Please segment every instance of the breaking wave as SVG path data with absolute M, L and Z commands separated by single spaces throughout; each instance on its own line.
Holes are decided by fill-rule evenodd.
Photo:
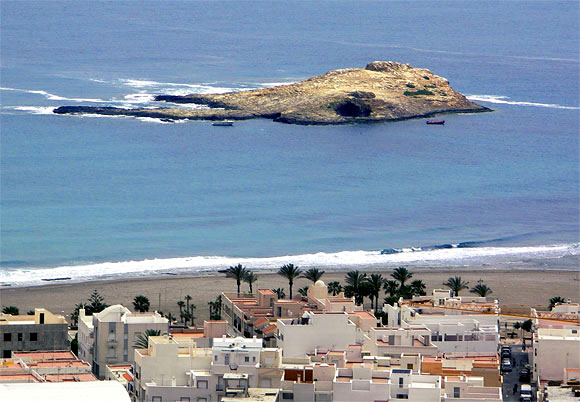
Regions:
M 467 95 L 466 97 L 470 100 L 490 103 L 501 104 L 515 105 L 519 106 L 536 107 L 550 108 L 557 109 L 580 110 L 580 107 L 576 106 L 567 106 L 556 104 L 551 104 L 534 102 L 522 101 L 511 101 L 509 96 L 489 95 Z
M 13 268 L 5 267 L 0 272 L 0 286 L 33 286 L 51 283 L 56 280 L 66 280 L 70 282 L 148 276 L 158 274 L 206 274 L 215 273 L 226 267 L 240 263 L 254 271 L 275 271 L 283 264 L 292 263 L 304 268 L 312 267 L 342 269 L 394 267 L 402 264 L 414 266 L 444 267 L 449 266 L 468 268 L 470 266 L 477 266 L 479 270 L 483 264 L 508 264 L 530 259 L 560 258 L 567 256 L 580 256 L 580 248 L 578 244 L 571 244 L 543 246 L 509 247 L 477 247 L 476 242 L 471 245 L 467 243 L 419 248 L 406 248 L 394 253 L 383 253 L 379 251 L 344 251 L 333 253 L 322 252 L 310 254 L 264 257 L 197 256 L 180 258 L 152 259 L 137 261 L 111 262 L 83 265 L 74 265 L 49 268 L 26 268 L 21 264 Z

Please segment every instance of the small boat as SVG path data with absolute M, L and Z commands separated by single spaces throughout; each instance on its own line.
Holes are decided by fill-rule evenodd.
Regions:
M 212 123 L 212 126 L 233 126 L 233 121 L 217 121 Z
M 445 120 L 428 120 L 426 123 L 426 124 L 431 125 L 443 125 L 445 124 Z

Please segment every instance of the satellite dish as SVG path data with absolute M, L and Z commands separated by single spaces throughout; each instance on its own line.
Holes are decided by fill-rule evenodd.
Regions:
M 229 364 L 229 368 L 232 370 L 237 370 L 238 366 L 238 364 L 234 362 L 233 362 Z

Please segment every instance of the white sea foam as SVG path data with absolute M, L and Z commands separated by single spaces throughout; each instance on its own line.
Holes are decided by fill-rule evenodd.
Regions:
M 9 283 L 13 286 L 27 286 L 48 284 L 41 279 L 68 278 L 72 281 L 81 281 L 111 278 L 142 276 L 165 272 L 188 274 L 210 273 L 240 263 L 253 270 L 260 271 L 277 270 L 281 265 L 292 263 L 305 268 L 316 266 L 320 268 L 331 267 L 349 269 L 372 266 L 394 267 L 402 264 L 414 266 L 457 266 L 462 267 L 487 263 L 507 263 L 533 258 L 557 258 L 573 255 L 580 255 L 580 248 L 576 245 L 556 245 L 552 246 L 451 248 L 423 251 L 406 251 L 395 254 L 382 255 L 379 251 L 345 251 L 334 253 L 320 253 L 258 258 L 241 258 L 221 256 L 198 256 L 181 258 L 155 259 L 138 261 L 111 262 L 95 264 L 49 268 L 39 268 L 5 269 L 0 272 L 0 285 Z
M 10 109 L 28 112 L 28 113 L 46 115 L 52 115 L 55 107 L 53 106 L 11 106 L 7 107 L 3 107 L 6 109 Z
M 7 91 L 23 92 L 24 93 L 36 94 L 44 96 L 47 100 L 60 100 L 76 102 L 102 103 L 110 102 L 101 99 L 89 98 L 72 98 L 64 97 L 57 95 L 49 93 L 43 90 L 27 90 L 23 89 L 13 88 L 0 87 L 0 90 Z
M 147 80 L 125 79 L 119 80 L 123 85 L 139 89 L 147 88 L 157 90 L 165 94 L 184 95 L 194 93 L 224 93 L 236 91 L 240 89 L 228 87 L 222 87 L 209 85 L 184 83 L 160 82 Z
M 165 121 L 162 119 L 146 117 L 137 117 L 136 119 L 140 121 L 148 123 L 167 124 L 173 124 L 184 123 L 188 120 L 181 119 L 183 120 L 173 120 L 169 121 L 167 118 Z
M 509 100 L 510 98 L 506 96 L 494 95 L 467 95 L 468 100 L 500 104 L 505 104 L 522 106 L 533 107 L 538 107 L 559 109 L 580 110 L 580 107 L 574 106 L 566 106 L 555 104 L 540 103 L 536 102 L 520 101 L 515 101 Z

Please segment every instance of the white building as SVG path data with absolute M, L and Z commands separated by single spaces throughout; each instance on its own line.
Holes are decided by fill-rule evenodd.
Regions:
M 282 375 L 280 367 L 281 357 L 279 349 L 271 348 L 263 348 L 262 339 L 228 338 L 224 337 L 213 339 L 213 348 L 197 348 L 194 341 L 190 340 L 186 343 L 180 343 L 181 339 L 168 336 L 150 337 L 148 349 L 137 349 L 135 355 L 135 390 L 138 401 L 176 401 L 185 400 L 210 402 L 219 400 L 224 397 L 239 397 L 238 393 L 244 395 L 253 389 L 279 389 Z
M 562 381 L 564 377 L 564 369 L 580 369 L 580 327 L 575 327 L 551 328 L 538 328 L 533 337 L 533 351 L 532 355 L 533 367 L 533 377 L 534 381 L 540 380 L 551 380 Z
M 106 365 L 114 364 L 133 363 L 134 357 L 135 343 L 141 334 L 148 330 L 156 330 L 163 334 L 167 334 L 169 330 L 169 321 L 156 312 L 152 313 L 134 313 L 120 305 L 113 305 L 92 316 L 92 329 L 82 308 L 79 313 L 79 355 L 92 357 L 93 373 L 99 378 L 104 378 Z
M 357 327 L 349 318 L 348 312 L 327 312 L 323 313 L 308 311 L 303 314 L 302 318 L 290 319 L 279 319 L 277 322 L 277 343 L 280 348 L 284 357 L 302 357 L 312 352 L 316 349 L 346 349 L 349 345 L 357 342 Z
M 32 401 L 55 402 L 76 402 L 80 400 L 84 402 L 100 402 L 104 401 L 117 402 L 131 402 L 128 394 L 121 384 L 115 381 L 93 381 L 91 382 L 26 383 L 24 384 L 0 384 L 0 400 L 5 401 Z

